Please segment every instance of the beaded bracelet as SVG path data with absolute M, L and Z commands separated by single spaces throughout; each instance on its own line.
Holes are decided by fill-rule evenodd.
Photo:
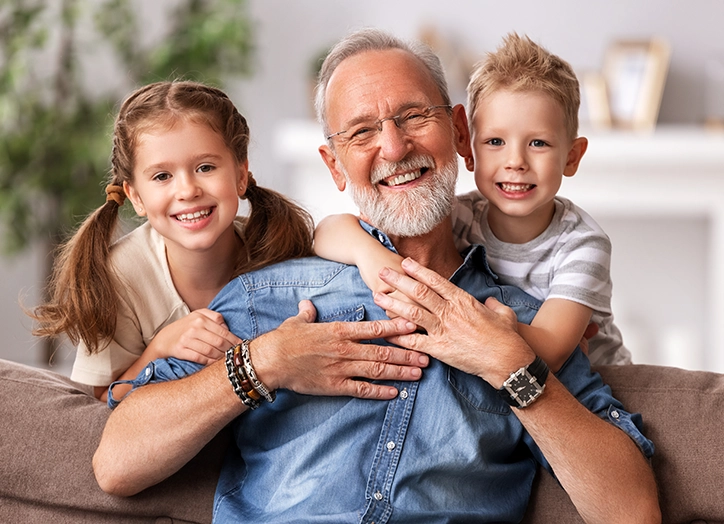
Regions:
M 240 350 L 241 358 L 243 365 L 243 369 L 253 388 L 255 390 L 269 402 L 272 403 L 276 398 L 276 392 L 272 391 L 270 392 L 266 386 L 258 379 L 252 364 L 249 349 L 249 340 L 242 340 Z
M 251 386 L 247 392 L 242 385 L 247 376 L 240 377 L 238 372 L 241 371 L 243 374 L 243 367 L 236 368 L 234 364 L 234 354 L 235 348 L 233 347 L 226 351 L 226 361 L 227 375 L 233 388 L 235 393 L 245 405 L 251 409 L 256 409 L 260 404 L 260 395 Z M 250 392 L 256 393 L 254 397 L 250 393 Z M 245 384 L 250 385 L 247 379 Z

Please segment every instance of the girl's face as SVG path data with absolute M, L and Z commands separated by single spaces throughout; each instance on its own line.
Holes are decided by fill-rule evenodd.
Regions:
M 248 162 L 239 164 L 221 136 L 208 126 L 187 120 L 179 120 L 170 127 L 151 128 L 138 137 L 132 183 L 124 183 L 124 188 L 138 215 L 147 217 L 152 227 L 165 238 L 168 257 L 187 255 L 191 252 L 213 252 L 236 241 L 233 222 L 238 210 L 238 197 L 244 194 L 247 182 Z

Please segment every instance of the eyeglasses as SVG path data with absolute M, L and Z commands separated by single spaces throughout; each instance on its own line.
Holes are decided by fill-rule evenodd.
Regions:
M 393 121 L 397 128 L 407 136 L 418 136 L 424 133 L 435 118 L 438 109 L 444 109 L 451 115 L 452 105 L 434 105 L 424 108 L 410 108 L 399 114 L 374 121 L 362 122 L 346 130 L 330 134 L 325 139 L 337 138 L 339 145 L 362 149 L 371 146 L 374 140 L 382 131 L 384 122 L 389 120 Z

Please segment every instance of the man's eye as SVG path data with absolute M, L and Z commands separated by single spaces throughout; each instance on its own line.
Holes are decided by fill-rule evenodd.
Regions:
M 350 139 L 358 140 L 366 138 L 373 134 L 374 128 L 368 126 L 364 126 L 355 129 L 351 131 Z
M 416 112 L 411 112 L 404 115 L 400 120 L 404 123 L 414 124 L 423 122 L 427 116 L 423 113 L 415 111 Z

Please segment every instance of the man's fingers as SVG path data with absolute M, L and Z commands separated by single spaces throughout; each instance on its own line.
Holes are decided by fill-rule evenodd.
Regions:
M 316 317 L 316 309 L 313 304 L 310 300 L 301 300 L 298 305 L 298 313 L 297 317 L 307 323 L 311 323 L 315 321 Z
M 399 273 L 389 268 L 383 268 L 379 274 L 380 279 L 387 283 L 416 303 L 434 313 L 438 312 L 444 306 L 445 302 L 441 297 L 434 289 L 421 279 L 419 281 L 414 278 Z

